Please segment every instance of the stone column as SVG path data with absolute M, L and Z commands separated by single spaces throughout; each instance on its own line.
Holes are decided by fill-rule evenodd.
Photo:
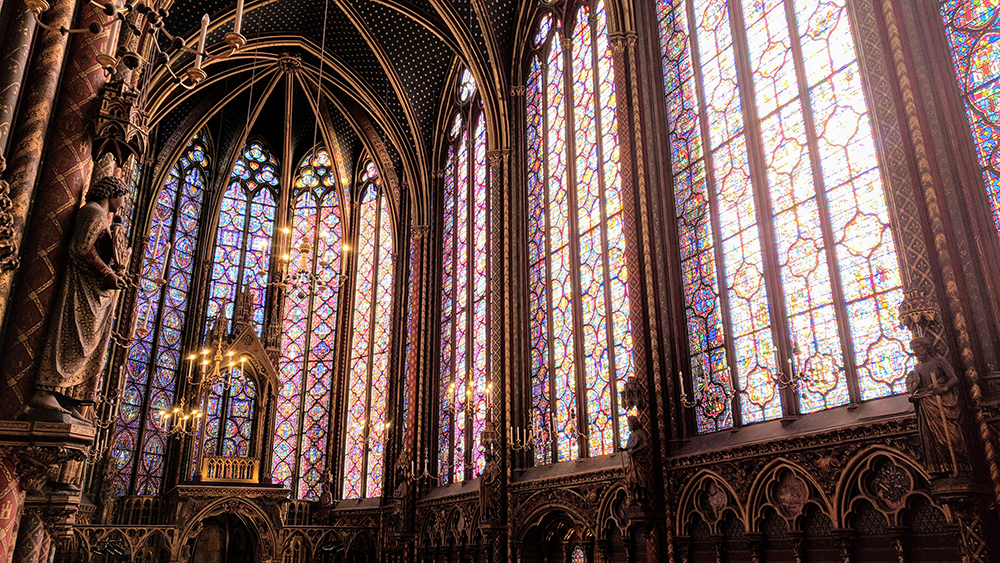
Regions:
M 13 555 L 12 563 L 48 563 L 51 544 L 51 537 L 45 528 L 43 520 L 38 514 L 28 513 L 22 519 L 17 539 L 17 546 Z
M 9 139 L 17 101 L 23 90 L 22 83 L 27 66 L 29 52 L 36 25 L 33 16 L 26 10 L 22 10 L 15 14 L 12 14 L 7 27 L 3 30 L 5 39 L 0 47 L 0 155 L 5 152 Z
M 20 485 L 14 462 L 11 458 L 2 458 L 0 462 L 0 563 L 11 563 L 14 551 L 24 494 Z
M 30 202 L 33 198 L 44 140 L 52 114 L 54 100 L 63 66 L 68 36 L 43 29 L 37 38 L 26 83 L 30 86 L 21 95 L 19 115 L 15 122 L 16 128 L 11 136 L 16 142 L 12 144 L 6 156 L 8 167 L 4 177 L 10 182 L 9 195 L 12 204 L 5 212 L 9 217 L 11 231 L 0 240 L 16 255 L 24 232 Z M 73 16 L 75 4 L 74 0 L 56 0 L 43 16 L 43 20 L 54 26 L 69 26 Z M 0 269 L 0 329 L 2 329 L 13 277 L 17 264 L 15 260 L 7 264 L 5 269 Z
M 19 279 L 9 295 L 15 307 L 11 308 L 3 347 L 4 357 L 2 377 L 9 387 L 0 396 L 3 400 L 0 417 L 11 417 L 32 392 L 39 357 L 47 334 L 52 302 L 56 295 L 65 265 L 68 235 L 81 199 L 91 179 L 93 136 L 86 124 L 96 115 L 99 94 L 106 80 L 105 73 L 95 59 L 105 47 L 109 32 L 105 30 L 95 36 L 89 33 L 76 34 L 61 89 L 60 100 L 54 115 L 55 125 L 47 142 L 47 159 L 33 199 L 22 187 L 21 198 L 15 202 L 15 210 L 19 211 L 18 205 L 27 206 L 28 199 L 34 200 L 30 221 L 31 235 L 21 253 L 22 261 Z M 103 23 L 107 18 L 92 4 L 83 4 L 79 26 L 84 28 L 93 22 Z M 10 271 L 0 274 L 0 315 L 7 307 L 6 290 L 10 285 Z M 39 139 L 31 157 L 36 159 L 42 145 Z M 67 3 L 70 10 L 76 2 L 60 0 L 57 6 Z M 22 150 L 26 140 L 18 137 Z

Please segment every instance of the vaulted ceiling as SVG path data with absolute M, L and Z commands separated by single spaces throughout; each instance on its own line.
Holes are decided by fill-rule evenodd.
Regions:
M 366 149 L 409 185 L 417 207 L 426 205 L 430 171 L 440 167 L 433 162 L 434 137 L 439 127 L 443 96 L 461 69 L 468 67 L 481 78 L 500 77 L 488 86 L 498 93 L 506 91 L 501 70 L 509 67 L 513 25 L 526 5 L 510 0 L 247 0 L 241 29 L 248 45 L 233 53 L 225 44 L 225 35 L 233 29 L 235 0 L 177 0 L 170 5 L 164 27 L 185 38 L 185 45 L 195 47 L 203 13 L 212 18 L 206 43 L 205 82 L 192 91 L 175 84 L 162 65 L 151 67 L 149 95 L 163 169 L 192 134 L 205 128 L 218 146 L 220 170 L 230 164 L 237 149 L 249 137 L 262 139 L 279 153 L 288 137 L 293 162 L 298 162 L 316 142 L 332 145 L 342 163 L 337 173 L 352 177 L 355 160 Z M 176 57 L 171 66 L 181 71 L 192 64 L 190 52 Z

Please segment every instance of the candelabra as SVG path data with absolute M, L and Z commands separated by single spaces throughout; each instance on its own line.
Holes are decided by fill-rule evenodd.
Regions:
M 790 389 L 796 393 L 804 379 L 797 368 L 798 361 L 801 351 L 797 343 L 793 343 L 792 352 L 794 359 L 790 358 L 787 359 L 788 369 L 787 373 L 779 368 L 772 377 L 773 381 L 779 388 L 786 389 Z
M 703 397 L 699 396 L 692 399 L 686 394 L 684 376 L 682 371 L 678 371 L 678 383 L 680 391 L 680 402 L 683 407 L 688 409 L 692 409 L 699 406 L 705 406 L 705 401 Z M 732 390 L 728 387 L 722 386 L 722 394 L 726 402 L 732 401 Z M 696 370 L 692 383 L 703 379 L 703 371 L 701 377 Z
M 90 4 L 100 9 L 111 21 L 102 22 L 93 21 L 85 28 L 74 29 L 61 26 L 57 28 L 44 23 L 39 17 L 51 7 L 46 0 L 25 0 L 28 12 L 32 14 L 37 25 L 47 30 L 64 34 L 89 33 L 96 35 L 103 32 L 106 26 L 110 26 L 106 51 L 96 56 L 97 61 L 109 74 L 120 64 L 133 71 L 146 63 L 138 53 L 130 51 L 117 57 L 118 37 L 123 26 L 135 35 L 140 37 L 142 30 L 127 18 L 134 13 L 145 16 L 149 25 L 147 32 L 153 37 L 150 43 L 156 52 L 155 62 L 160 63 L 177 83 L 188 89 L 193 89 L 207 77 L 202 65 L 207 60 L 227 58 L 246 45 L 246 38 L 240 33 L 244 11 L 244 0 L 237 0 L 233 31 L 226 34 L 223 39 L 230 49 L 221 56 L 210 56 L 205 47 L 210 19 L 206 13 L 202 18 L 197 48 L 193 49 L 185 45 L 184 39 L 169 32 L 163 23 L 170 13 L 166 8 L 141 2 L 128 1 L 124 4 L 111 1 L 100 3 L 90 0 Z M 195 54 L 194 65 L 179 73 L 172 68 L 172 64 L 179 54 L 185 52 Z M 167 39 L 168 49 L 162 51 L 160 44 L 160 35 Z
M 187 410 L 185 407 L 183 399 L 180 407 L 175 407 L 171 410 L 164 410 L 159 412 L 159 421 L 161 425 L 166 427 L 168 436 L 182 436 L 192 437 L 197 433 L 203 414 L 200 408 Z
M 224 381 L 224 387 L 230 386 L 234 370 L 238 364 L 241 374 L 244 370 L 247 358 L 242 356 L 237 360 L 235 350 L 224 348 L 221 337 L 217 342 L 187 356 L 188 368 L 185 378 L 189 388 L 194 389 L 193 400 L 189 409 L 187 397 L 183 397 L 178 405 L 159 412 L 158 421 L 170 436 L 194 437 L 202 432 L 202 420 L 206 413 L 209 390 L 216 386 L 220 381 Z
M 310 266 L 309 256 L 313 250 L 313 244 L 304 236 L 297 245 L 290 246 L 289 250 L 281 255 L 279 260 L 282 265 L 277 281 L 272 284 L 283 290 L 296 292 L 301 299 L 324 288 L 341 287 L 348 279 L 345 269 L 346 262 L 345 256 L 350 250 L 350 246 L 346 243 L 341 245 L 340 265 L 339 272 L 334 276 L 327 269 L 338 259 L 334 255 L 336 242 L 328 240 L 326 231 L 321 231 L 319 239 L 324 245 L 321 249 L 317 249 L 316 272 Z M 293 261 L 290 253 L 292 248 L 298 251 L 299 262 L 295 270 L 291 272 Z M 288 237 L 291 233 L 291 228 L 285 227 L 280 230 Z
M 466 387 L 465 400 L 459 407 L 458 404 L 456 390 L 456 382 L 452 381 L 448 387 L 448 395 L 451 399 L 448 405 L 442 407 L 442 411 L 452 417 L 457 419 L 460 414 L 463 418 L 467 414 L 472 412 L 474 407 L 473 400 L 473 394 L 471 385 Z

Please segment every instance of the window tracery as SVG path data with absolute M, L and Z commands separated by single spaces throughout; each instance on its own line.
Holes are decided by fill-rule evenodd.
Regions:
M 272 477 L 290 487 L 295 497 L 310 500 L 319 500 L 321 475 L 326 471 L 327 441 L 331 411 L 331 389 L 334 379 L 334 357 L 343 241 L 340 204 L 337 199 L 331 156 L 325 149 L 318 149 L 307 156 L 300 165 L 292 197 L 290 249 L 282 259 L 287 270 L 280 366 L 282 380 L 277 409 Z
M 357 234 L 355 269 L 354 306 L 352 322 L 353 332 L 348 352 L 349 356 L 345 442 L 343 454 L 343 499 L 381 497 L 384 475 L 384 450 L 389 427 L 385 419 L 388 382 L 390 331 L 394 269 L 393 232 L 388 203 L 374 161 L 368 160 L 364 166 L 358 183 Z
M 234 302 L 238 289 L 243 288 L 252 293 L 254 325 L 259 335 L 263 322 L 265 297 L 271 253 L 271 241 L 276 208 L 275 195 L 279 182 L 277 175 L 278 164 L 269 151 L 259 142 L 250 142 L 233 167 L 229 184 L 223 197 L 219 216 L 207 313 L 207 323 L 222 317 L 232 320 Z
M 972 132 L 996 226 L 1000 231 L 1000 62 L 1000 13 L 1000 5 L 995 2 L 971 0 L 941 0 L 941 11 L 947 36 Z
M 209 165 L 206 138 L 196 134 L 169 174 L 158 196 L 153 211 L 150 238 L 140 270 L 140 284 L 137 313 L 136 341 L 129 350 L 125 366 L 125 382 L 111 454 L 119 468 L 113 486 L 118 494 L 157 494 L 162 481 L 166 446 L 166 432 L 157 416 L 174 405 L 177 375 L 181 359 L 182 333 L 186 317 L 198 227 Z
M 610 453 L 627 438 L 626 412 L 618 405 L 619 390 L 632 371 L 622 206 L 614 74 L 604 1 L 592 5 L 582 4 L 543 15 L 530 53 L 526 81 L 529 277 L 532 408 L 531 423 L 536 465 Z
M 442 227 L 442 290 L 439 455 L 439 473 L 441 483 L 459 482 L 477 476 L 484 466 L 484 455 L 478 445 L 485 421 L 487 392 L 486 313 L 488 307 L 486 269 L 487 195 L 486 134 L 481 102 L 474 100 L 476 85 L 469 71 L 465 70 L 460 80 L 456 96 L 458 103 L 450 133 L 445 168 Z
M 708 432 L 791 414 L 804 413 L 902 392 L 906 367 L 905 336 L 895 320 L 895 308 L 902 298 L 899 270 L 845 0 L 659 0 L 659 10 L 675 203 L 677 213 L 695 415 L 698 432 Z

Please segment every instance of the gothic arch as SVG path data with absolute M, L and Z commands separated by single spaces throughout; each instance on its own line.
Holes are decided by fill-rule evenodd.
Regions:
M 580 530 L 582 536 L 595 537 L 594 523 L 589 521 L 584 515 L 586 511 L 582 509 L 585 504 L 573 502 L 564 495 L 558 495 L 545 502 L 536 502 L 534 508 L 523 516 L 518 516 L 513 520 L 520 523 L 511 536 L 516 541 L 524 541 L 532 531 L 539 530 L 544 531 L 558 520 L 562 520 L 570 524 L 576 529 Z M 548 496 L 556 491 L 539 492 L 534 497 L 541 495 Z
M 676 533 L 680 536 L 688 536 L 688 527 L 692 524 L 692 520 L 696 515 L 715 531 L 727 512 L 734 514 L 744 525 L 746 521 L 744 506 L 741 504 L 739 496 L 727 480 L 717 473 L 707 469 L 703 469 L 694 475 L 689 481 L 678 497 L 678 516 L 675 521 Z
M 766 510 L 770 508 L 787 521 L 790 531 L 796 524 L 805 514 L 807 505 L 814 504 L 828 516 L 832 516 L 834 507 L 820 485 L 816 481 L 812 474 L 796 463 L 783 458 L 778 458 L 767 464 L 759 473 L 751 486 L 747 501 L 746 516 L 747 529 L 754 532 L 759 531 L 760 522 L 764 519 Z
M 846 527 L 858 501 L 863 500 L 869 502 L 885 515 L 888 524 L 899 525 L 900 516 L 914 501 L 916 497 L 923 497 L 934 506 L 943 511 L 948 522 L 952 522 L 951 513 L 936 503 L 929 494 L 929 476 L 921 465 L 905 452 L 884 445 L 873 445 L 856 454 L 843 470 L 837 484 L 836 501 L 836 510 L 833 514 L 835 526 Z
M 239 497 L 224 497 L 215 500 L 203 507 L 184 525 L 183 532 L 175 537 L 174 553 L 179 553 L 183 546 L 188 540 L 197 538 L 201 524 L 207 518 L 226 513 L 235 514 L 245 520 L 248 525 L 248 529 L 257 533 L 257 540 L 262 554 L 267 553 L 273 554 L 278 552 L 279 541 L 274 522 L 268 514 L 256 504 L 247 499 Z

